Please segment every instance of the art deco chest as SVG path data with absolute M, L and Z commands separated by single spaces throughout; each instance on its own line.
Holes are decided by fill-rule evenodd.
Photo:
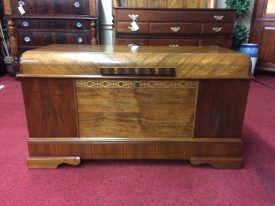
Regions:
M 248 92 L 250 75 L 249 70 L 250 61 L 247 56 L 227 49 L 206 47 L 181 47 L 177 48 L 161 47 L 145 47 L 54 45 L 23 53 L 21 61 L 21 71 L 17 78 L 21 79 L 29 131 L 29 167 L 56 167 L 62 163 L 79 164 L 80 159 L 175 159 L 188 160 L 194 165 L 207 163 L 216 168 L 242 168 L 242 143 L 241 134 Z

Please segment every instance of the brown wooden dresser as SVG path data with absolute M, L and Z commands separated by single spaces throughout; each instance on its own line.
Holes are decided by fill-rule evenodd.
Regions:
M 28 164 L 30 168 L 54 168 L 63 163 L 79 164 L 81 159 L 168 159 L 189 160 L 193 165 L 209 163 L 215 168 L 241 168 L 243 163 L 242 154 L 242 140 L 241 136 L 250 79 L 250 60 L 246 55 L 227 49 L 216 47 L 181 47 L 153 46 L 145 47 L 141 46 L 134 51 L 129 46 L 89 46 L 67 45 L 52 45 L 23 53 L 21 60 L 22 68 L 17 77 L 21 80 L 29 132 L 29 155 Z
M 5 13 L 9 21 L 8 20 L 9 33 L 11 42 L 12 54 L 14 55 L 15 65 L 17 65 L 19 57 L 24 51 L 31 49 L 56 43 L 61 44 L 97 44 L 97 23 L 96 4 L 96 0 L 4 0 Z
M 232 43 L 232 35 L 235 19 L 235 11 L 226 9 L 193 9 L 159 8 L 132 8 L 114 7 L 115 40 L 115 44 L 120 45 L 127 45 L 131 44 L 140 45 L 163 45 L 175 47 L 180 46 L 219 46 L 227 48 L 230 48 Z
M 253 17 L 252 20 L 252 25 L 250 33 L 250 42 L 254 43 L 259 44 L 259 56 L 257 64 L 257 69 L 265 71 L 275 72 L 275 4 L 274 0 L 255 0 Z

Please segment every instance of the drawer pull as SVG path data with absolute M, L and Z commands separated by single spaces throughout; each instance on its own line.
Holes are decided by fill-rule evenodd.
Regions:
M 182 27 L 170 27 L 171 31 L 175 32 L 175 33 L 179 31 L 181 28 Z
M 215 32 L 219 32 L 222 31 L 222 27 L 214 27 L 211 29 Z
M 169 47 L 179 47 L 179 45 L 177 44 L 170 44 Z
M 24 27 L 29 27 L 29 22 L 27 21 L 23 21 L 22 24 Z
M 18 1 L 18 5 L 23 7 L 24 5 L 25 7 L 25 2 L 23 1 Z
M 82 28 L 82 23 L 81 22 L 77 22 L 76 24 L 77 28 Z
M 24 41 L 28 43 L 31 42 L 31 38 L 29 37 L 24 37 Z
M 137 21 L 139 16 L 138 14 L 129 14 L 128 17 L 133 21 Z
M 216 20 L 220 21 L 225 17 L 222 15 L 215 15 L 214 18 Z
M 83 38 L 82 37 L 78 37 L 77 40 L 77 42 L 81 44 L 82 42 L 83 44 Z
M 74 4 L 75 7 L 78 8 L 80 7 L 80 3 L 76 1 Z

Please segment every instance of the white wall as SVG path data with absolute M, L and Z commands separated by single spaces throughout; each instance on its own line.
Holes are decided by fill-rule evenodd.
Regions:
M 112 0 L 98 0 L 98 6 L 100 19 L 99 26 L 99 30 L 101 37 L 101 44 L 108 45 L 112 44 Z M 246 25 L 247 28 L 250 28 L 251 23 L 251 19 L 253 10 L 254 0 L 251 0 L 251 6 L 250 10 L 247 15 L 247 16 L 243 18 L 242 22 Z M 224 8 L 226 7 L 225 0 L 217 0 L 217 8 Z

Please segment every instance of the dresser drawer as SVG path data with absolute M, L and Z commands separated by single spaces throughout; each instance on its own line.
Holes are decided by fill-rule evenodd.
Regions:
M 17 34 L 18 44 L 24 46 L 44 46 L 52 44 L 90 44 L 91 42 L 91 36 L 90 32 L 73 33 L 57 32 L 42 32 L 32 31 L 34 32 L 26 31 L 19 31 Z
M 89 15 L 89 4 L 88 0 L 10 0 L 11 2 L 12 13 L 20 15 L 19 9 L 18 8 L 21 4 L 25 12 L 25 14 L 55 14 L 59 15 L 64 14 L 85 15 Z
M 202 33 L 215 34 L 220 34 L 218 33 L 225 34 L 229 34 L 233 32 L 233 23 L 217 23 L 219 24 L 211 23 L 204 23 L 202 26 Z
M 216 10 L 214 9 L 209 10 L 205 9 L 191 9 L 187 10 L 175 9 L 128 9 L 118 8 L 115 15 L 116 21 L 132 21 L 134 18 L 136 21 L 157 22 L 213 22 L 233 22 L 235 19 L 235 13 L 233 10 L 219 9 Z
M 15 22 L 16 28 L 19 29 L 67 29 L 86 30 L 90 30 L 90 26 L 91 22 L 90 20 L 77 20 L 57 19 L 17 19 Z
M 199 39 L 149 39 L 149 42 L 148 42 L 150 46 L 168 46 L 172 47 L 183 46 L 199 46 Z
M 143 46 L 147 46 L 148 44 L 148 39 L 121 39 L 117 38 L 116 41 L 116 45 L 134 45 Z
M 193 23 L 181 23 L 173 22 L 171 23 L 151 23 L 150 26 L 150 33 L 170 34 L 184 34 L 197 33 L 201 33 L 201 24 L 197 23 L 191 24 Z
M 203 46 L 217 46 L 227 48 L 231 48 L 232 44 L 232 40 L 230 39 L 204 39 L 200 40 L 200 45 Z
M 147 34 L 149 31 L 148 27 L 148 23 L 139 23 L 138 21 L 138 24 L 139 30 L 135 31 L 133 31 L 133 26 L 132 28 L 131 22 L 118 22 L 117 25 L 116 32 L 119 33 L 137 34 Z

